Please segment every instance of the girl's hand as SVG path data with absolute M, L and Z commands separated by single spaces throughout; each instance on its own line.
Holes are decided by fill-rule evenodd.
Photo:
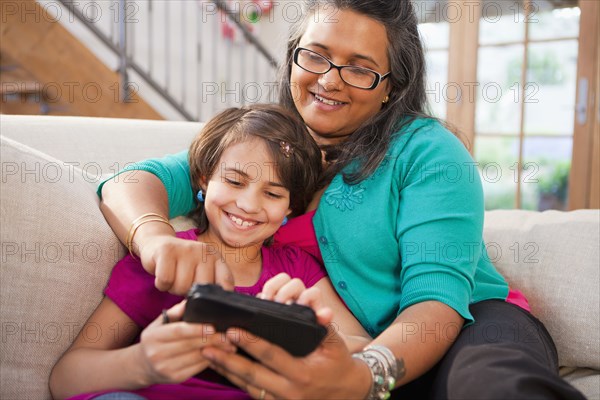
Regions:
M 287 273 L 279 273 L 267 281 L 264 285 L 262 291 L 258 296 L 263 299 L 290 304 L 297 301 L 299 297 L 306 289 L 305 285 L 300 279 L 296 278 L 292 279 Z
M 316 287 L 312 287 L 307 289 L 303 282 L 298 278 L 292 278 L 286 273 L 279 273 L 267 281 L 264 285 L 261 293 L 257 294 L 259 298 L 289 304 L 296 303 L 313 307 L 314 309 L 323 307 L 323 301 L 321 291 Z
M 216 333 L 213 326 L 204 324 L 188 323 L 180 321 L 182 317 L 185 305 L 185 300 L 167 310 L 167 315 L 172 323 L 164 324 L 162 314 L 141 332 L 139 353 L 144 372 L 144 386 L 159 383 L 176 383 L 184 381 L 205 369 L 209 364 L 202 354 L 202 348 L 209 345 L 219 349 L 224 352 L 235 352 L 235 348 L 227 339 L 224 334 Z
M 291 278 L 287 273 L 279 273 L 267 281 L 263 287 L 262 292 L 258 295 L 260 298 L 288 304 L 295 303 L 311 307 L 317 315 L 326 320 L 331 320 L 331 315 L 332 311 L 329 307 L 325 307 L 322 294 L 319 288 L 315 286 L 307 289 L 302 281 L 297 278 Z
M 215 246 L 197 241 L 187 240 L 168 235 L 155 235 L 145 241 L 139 250 L 141 260 L 145 270 L 156 275 L 155 285 L 159 290 L 182 296 L 186 294 L 193 283 L 216 283 L 228 290 L 233 290 L 233 277 L 228 267 L 222 260 L 221 254 Z

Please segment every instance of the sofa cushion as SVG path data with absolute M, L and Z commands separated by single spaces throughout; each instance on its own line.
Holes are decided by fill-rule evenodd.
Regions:
M 579 390 L 585 394 L 588 399 L 600 399 L 600 371 L 584 368 L 565 367 L 560 369 L 560 376 Z
M 58 159 L 67 166 L 76 166 L 84 171 L 84 179 L 97 185 L 101 175 L 113 174 L 127 165 L 143 159 L 163 156 L 169 153 L 176 153 L 186 149 L 202 127 L 201 123 L 182 121 L 163 121 L 63 116 L 26 116 L 0 115 L 0 123 L 3 135 Z
M 4 137 L 0 142 L 2 165 L 2 189 L 0 193 L 0 230 L 2 249 L 2 260 L 0 270 L 0 314 L 2 333 L 0 348 L 0 398 L 49 398 L 47 380 L 51 367 L 71 342 L 102 297 L 102 291 L 113 265 L 125 252 L 99 212 L 95 186 L 85 172 Z M 561 365 L 600 369 L 599 310 L 599 211 L 555 212 L 541 213 L 511 210 L 486 212 L 485 236 L 491 258 L 513 287 L 521 290 L 528 296 L 534 314 L 546 324 L 557 344 Z M 582 377 L 571 374 L 581 382 L 580 388 L 597 387 L 597 371 Z M 189 227 L 189 220 L 180 219 L 177 224 L 178 229 Z M 116 333 L 112 332 L 88 332 L 88 335 Z M 106 152 L 106 166 L 113 154 Z M 91 159 L 82 153 L 81 163 Z M 2 116 L 2 128 L 4 133 L 6 116 Z M 135 160 L 148 156 L 142 153 Z
M 124 254 L 124 250 L 101 214 L 94 184 L 86 180 L 80 169 L 67 167 L 61 162 L 10 139 L 1 137 L 2 187 L 0 193 L 2 261 L 0 271 L 0 301 L 2 325 L 0 387 L 0 398 L 10 399 L 25 398 L 50 398 L 47 383 L 50 370 L 60 355 L 66 350 L 102 297 L 102 293 L 112 267 Z M 117 333 L 89 331 L 90 337 Z
M 528 299 L 533 313 L 545 324 L 557 345 L 560 366 L 600 369 L 600 225 L 600 210 L 581 210 L 569 212 L 547 211 L 542 213 L 518 210 L 498 210 L 486 213 L 484 235 L 489 257 L 506 279 L 511 287 L 522 291 Z

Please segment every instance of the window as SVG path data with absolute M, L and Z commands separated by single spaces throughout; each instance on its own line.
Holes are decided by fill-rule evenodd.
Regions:
M 438 1 L 433 4 L 428 4 L 431 2 L 422 1 L 414 3 L 420 23 L 419 30 L 424 45 L 427 69 L 427 80 L 426 85 L 429 105 L 431 109 L 432 114 L 439 118 L 446 119 L 446 102 L 448 87 L 449 34 L 450 24 L 441 18 L 442 12 L 442 8 L 448 4 L 444 1 Z
M 575 1 L 504 1 L 500 2 L 483 2 L 479 23 L 474 156 L 479 165 L 486 196 L 486 208 L 519 208 L 535 210 L 566 209 L 573 138 L 573 127 L 576 93 L 578 38 L 580 11 Z

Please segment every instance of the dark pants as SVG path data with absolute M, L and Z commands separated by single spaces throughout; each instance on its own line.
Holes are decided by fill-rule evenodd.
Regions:
M 514 305 L 498 300 L 488 300 L 473 305 L 469 308 L 476 322 L 462 330 L 456 341 L 441 361 L 430 371 L 418 379 L 392 392 L 393 398 L 402 399 L 502 399 L 586 399 L 583 395 L 568 383 L 558 376 L 558 365 L 556 348 L 549 334 L 541 322 L 526 311 Z

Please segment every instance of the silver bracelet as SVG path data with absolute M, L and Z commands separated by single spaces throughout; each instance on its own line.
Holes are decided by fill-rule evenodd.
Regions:
M 371 372 L 372 380 L 372 384 L 369 392 L 366 398 L 368 400 L 386 400 L 391 396 L 390 391 L 394 389 L 396 382 L 405 375 L 405 371 L 403 359 L 396 359 L 392 352 L 387 347 L 379 345 L 366 346 L 363 351 L 353 354 L 353 358 L 359 359 L 367 364 Z

